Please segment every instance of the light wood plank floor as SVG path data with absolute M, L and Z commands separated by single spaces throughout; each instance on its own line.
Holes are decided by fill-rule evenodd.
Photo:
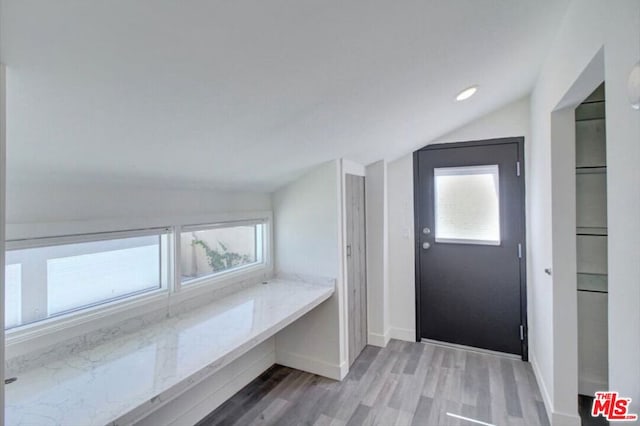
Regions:
M 549 425 L 530 364 L 503 357 L 426 344 L 392 340 L 386 348 L 366 347 L 342 382 L 337 382 L 315 375 L 280 366 L 272 367 L 201 421 L 198 426 L 227 425 L 350 425 L 440 425 L 473 426 L 473 422 L 446 415 L 450 413 L 498 426 Z

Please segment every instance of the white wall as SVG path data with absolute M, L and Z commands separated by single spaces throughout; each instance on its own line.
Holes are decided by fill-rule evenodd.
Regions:
M 526 138 L 529 134 L 529 98 L 527 97 L 515 101 L 436 139 L 425 145 L 441 143 L 447 143 L 488 139 L 517 136 L 525 136 L 525 145 L 526 143 Z
M 79 181 L 70 183 L 58 182 L 25 182 L 8 179 L 7 186 L 7 240 L 16 239 L 159 227 L 177 224 L 199 224 L 211 221 L 227 221 L 241 219 L 242 213 L 271 211 L 271 199 L 269 193 L 146 187 L 138 185 L 134 182 L 127 184 L 113 184 Z
M 607 97 L 606 111 L 607 117 L 607 147 L 608 165 L 607 184 L 609 241 L 608 245 L 609 261 L 609 383 L 611 389 L 619 390 L 622 394 L 633 398 L 632 410 L 640 415 L 640 189 L 640 112 L 629 108 L 625 84 L 633 63 L 640 60 L 640 1 L 627 0 L 613 10 L 603 11 L 601 16 L 607 16 L 607 30 L 605 42 L 605 69 Z
M 293 272 L 303 274 L 336 278 L 338 272 L 339 258 L 337 254 L 339 225 L 338 215 L 339 211 L 339 185 L 338 162 L 332 161 L 321 165 L 296 181 L 273 193 L 274 225 L 274 242 L 276 253 L 276 271 L 281 272 Z
M 388 164 L 389 253 L 390 323 L 391 337 L 411 341 L 415 340 L 415 296 L 414 255 L 415 251 L 413 189 L 413 155 L 409 154 Z M 529 145 L 529 98 L 523 98 L 468 124 L 429 143 L 428 144 L 467 141 L 516 136 L 525 136 L 525 146 Z
M 7 224 L 30 224 L 64 222 L 79 222 L 105 220 L 126 222 L 132 218 L 138 219 L 164 217 L 188 216 L 227 212 L 271 210 L 270 194 L 257 192 L 236 192 L 216 190 L 194 189 L 161 188 L 138 186 L 135 182 L 118 184 L 93 182 L 64 182 L 60 181 L 44 182 L 40 181 L 28 182 L 10 179 L 7 186 Z
M 416 341 L 415 318 L 415 259 L 414 213 L 413 174 L 413 156 L 410 154 L 388 164 L 388 232 L 389 254 L 389 291 L 390 333 L 392 338 L 408 341 Z
M 382 347 L 386 346 L 390 338 L 389 290 L 388 225 L 387 180 L 387 163 L 382 160 L 366 166 L 365 175 L 366 235 L 367 267 L 367 306 L 368 340 L 369 344 Z
M 273 194 L 275 262 L 276 271 L 280 273 L 309 275 L 337 279 L 337 287 L 334 296 L 320 306 L 276 335 L 276 358 L 278 363 L 339 380 L 343 378 L 348 368 L 344 344 L 345 321 L 343 307 L 341 185 L 341 169 L 338 161 L 331 161 L 316 168 L 301 178 Z
M 562 208 L 562 203 L 575 189 L 573 179 L 562 179 L 575 164 L 570 151 L 561 145 L 574 142 L 560 139 L 552 122 L 552 111 L 573 105 L 565 98 L 602 48 L 606 89 L 609 247 L 609 387 L 634 400 L 632 410 L 640 411 L 640 222 L 640 168 L 640 113 L 631 109 L 625 93 L 627 78 L 633 64 L 640 59 L 640 2 L 633 0 L 606 2 L 595 0 L 574 0 L 568 9 L 559 32 L 551 48 L 533 92 L 531 112 L 532 134 L 529 156 L 528 180 L 531 253 L 533 257 L 529 283 L 533 293 L 529 304 L 532 359 L 553 424 L 580 424 L 576 412 L 577 373 L 575 368 L 565 368 L 576 362 L 573 345 L 576 319 L 574 315 L 575 297 L 575 280 L 569 279 L 571 263 L 563 251 L 569 237 L 562 230 L 572 223 L 571 212 Z M 543 269 L 553 267 L 553 277 L 544 276 Z M 555 120 L 562 120 L 562 112 L 553 114 Z M 552 234 L 551 229 L 560 231 Z

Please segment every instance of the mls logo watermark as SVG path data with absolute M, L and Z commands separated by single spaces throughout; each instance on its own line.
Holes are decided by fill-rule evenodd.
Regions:
M 609 421 L 634 421 L 638 420 L 638 414 L 633 414 L 627 412 L 632 399 L 630 398 L 619 397 L 618 392 L 596 392 L 593 402 L 591 415 L 594 417 L 603 416 Z

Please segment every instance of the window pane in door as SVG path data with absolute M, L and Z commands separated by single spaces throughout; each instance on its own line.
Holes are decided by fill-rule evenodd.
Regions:
M 435 241 L 439 243 L 450 243 L 499 245 L 501 240 L 500 231 L 499 170 L 498 164 L 478 166 L 434 168 Z

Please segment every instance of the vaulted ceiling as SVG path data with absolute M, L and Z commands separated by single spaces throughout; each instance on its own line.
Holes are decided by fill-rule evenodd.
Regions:
M 63 0 L 0 0 L 0 56 L 8 68 L 8 170 L 11 178 L 133 181 L 152 185 L 218 187 L 271 190 L 292 179 L 307 168 L 327 160 L 343 157 L 365 164 L 384 158 L 394 159 L 467 122 L 528 94 L 568 3 L 564 0 L 349 0 L 113 0 L 109 1 Z M 468 102 L 454 102 L 456 92 L 475 83 L 481 88 Z

